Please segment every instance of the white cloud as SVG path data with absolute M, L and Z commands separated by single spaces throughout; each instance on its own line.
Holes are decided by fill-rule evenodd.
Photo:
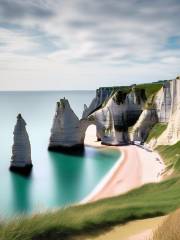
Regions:
M 125 84 L 121 79 L 126 79 L 126 84 L 135 81 L 149 81 L 173 77 L 178 71 L 180 61 L 180 48 L 167 45 L 168 40 L 173 36 L 180 36 L 179 24 L 180 18 L 180 2 L 177 0 L 157 0 L 153 5 L 151 1 L 146 1 L 132 0 L 128 1 L 106 0 L 69 0 L 65 1 L 53 0 L 42 0 L 38 1 L 32 0 L 14 0 L 11 6 L 12 1 L 6 0 L 0 0 L 0 71 L 3 71 L 3 85 L 0 81 L 0 87 L 5 88 L 14 87 L 13 82 L 16 78 L 16 87 L 23 88 L 44 88 L 51 87 L 57 90 L 57 87 L 64 88 L 95 88 L 101 85 L 111 85 Z M 83 83 L 87 78 L 88 84 Z M 20 79 L 30 79 L 23 82 L 24 81 Z M 61 81 L 65 81 L 63 85 Z M 58 78 L 61 83 L 58 83 Z

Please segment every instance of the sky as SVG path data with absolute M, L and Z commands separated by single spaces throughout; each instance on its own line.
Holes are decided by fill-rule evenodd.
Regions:
M 135 83 L 149 82 L 159 80 L 175 78 L 180 72 L 180 0 L 84 0 L 0 0 L 0 90 L 74 90 L 95 89 L 101 86 L 112 86 L 129 85 Z

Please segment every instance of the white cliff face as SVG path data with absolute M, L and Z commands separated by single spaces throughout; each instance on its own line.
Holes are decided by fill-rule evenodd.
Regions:
M 157 113 L 155 109 L 145 109 L 140 116 L 138 120 L 134 126 L 133 127 L 130 138 L 131 138 L 132 141 L 145 141 L 149 133 L 149 132 L 155 123 L 156 124 L 158 122 L 158 118 Z
M 84 106 L 84 111 L 82 119 L 80 121 L 71 108 L 68 101 L 66 99 L 62 99 L 57 103 L 57 107 L 55 117 L 54 117 L 49 146 L 50 150 L 57 149 L 61 147 L 75 147 L 84 145 L 85 131 L 90 124 L 95 124 L 97 129 L 97 138 L 102 141 L 103 144 L 114 145 L 120 145 L 129 143 L 129 137 L 128 128 L 133 126 L 131 134 L 131 140 L 145 141 L 153 125 L 159 122 L 165 123 L 169 122 L 168 127 L 164 134 L 164 138 L 161 139 L 161 143 L 166 141 L 167 144 L 177 141 L 180 137 L 180 126 L 179 122 L 180 116 L 180 105 L 179 107 L 180 99 L 180 78 L 173 81 L 167 81 L 158 93 L 153 97 L 151 102 L 147 103 L 144 89 L 140 89 L 133 87 L 126 92 L 122 89 L 119 90 L 111 97 L 106 98 L 112 93 L 112 89 L 105 89 L 97 91 L 97 96 L 91 103 L 90 107 Z M 101 106 L 105 99 L 107 100 L 104 107 Z M 149 109 L 144 109 L 147 105 Z
M 107 98 L 111 95 L 112 89 L 110 88 L 98 88 L 96 92 L 96 96 L 92 101 L 89 107 L 88 108 L 86 104 L 84 105 L 84 109 L 83 113 L 82 118 L 86 118 L 92 113 L 100 107 Z
M 178 141 L 180 140 L 180 79 L 178 78 L 174 79 L 176 80 L 172 80 L 171 85 L 171 97 L 172 95 L 171 108 L 170 117 L 169 119 L 167 128 L 163 133 L 157 140 L 156 145 L 174 144 Z
M 102 143 L 112 145 L 118 145 L 125 144 L 129 142 L 128 131 L 128 126 L 132 124 L 133 123 L 135 123 L 142 111 L 142 109 L 144 105 L 144 100 L 137 96 L 134 90 L 130 92 L 131 93 L 125 94 L 123 92 L 119 92 L 117 96 L 116 94 L 115 96 L 110 98 L 107 103 L 105 107 L 93 113 L 94 118 L 95 116 L 98 135 L 98 137 L 101 139 Z
M 49 148 L 50 150 L 54 148 L 54 149 L 60 147 L 71 147 L 79 145 L 82 145 L 84 140 L 82 136 L 82 132 L 80 126 L 81 125 L 79 120 L 71 108 L 69 103 L 67 99 L 66 100 L 65 98 L 60 100 L 57 104 L 56 112 L 54 117 L 53 124 L 51 131 L 51 135 L 50 139 Z
M 23 168 L 28 166 L 32 166 L 31 155 L 31 147 L 28 134 L 26 130 L 26 123 L 22 117 L 20 113 L 17 117 L 17 122 L 14 129 L 14 143 L 12 149 L 12 159 L 10 168 Z
M 170 116 L 171 112 L 172 98 L 171 83 L 169 81 L 164 84 L 164 85 L 159 91 L 156 95 L 155 98 L 154 103 L 155 101 L 155 106 L 157 113 L 159 121 L 160 122 L 165 123 L 169 121 Z

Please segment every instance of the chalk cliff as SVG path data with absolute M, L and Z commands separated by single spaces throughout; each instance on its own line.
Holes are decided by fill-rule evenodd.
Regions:
M 163 85 L 162 87 L 155 96 L 154 102 L 154 106 L 156 110 L 158 117 L 158 121 L 161 122 L 168 122 L 170 117 L 171 112 L 172 96 L 171 83 L 170 81 L 166 81 Z
M 84 142 L 84 140 L 82 136 L 81 126 L 80 122 L 78 118 L 71 108 L 69 103 L 67 99 L 64 98 L 57 102 L 56 111 L 53 121 L 53 124 L 51 129 L 51 133 L 49 145 L 48 149 L 51 150 L 59 150 L 62 148 L 66 148 L 79 147 L 83 146 Z
M 145 99 L 144 91 L 138 90 L 133 88 L 127 92 L 123 91 L 125 90 L 120 89 L 111 97 L 109 99 L 104 107 L 94 112 L 93 115 L 95 117 L 96 121 L 98 135 L 101 140 L 103 144 L 114 145 L 118 145 L 127 144 L 129 141 L 128 131 L 128 127 L 132 125 L 136 122 L 140 115 L 143 109 L 145 103 Z
M 84 104 L 84 110 L 82 116 L 82 118 L 86 118 L 95 111 L 102 106 L 102 105 L 106 100 L 107 99 L 109 98 L 113 91 L 113 88 L 109 87 L 110 88 L 106 87 L 102 88 L 104 87 L 100 88 L 96 90 L 96 94 L 95 98 L 94 98 L 88 108 L 86 104 Z
M 131 140 L 134 141 L 138 141 L 143 142 L 147 138 L 150 131 L 153 126 L 158 122 L 158 118 L 156 109 L 145 109 L 140 116 L 138 120 L 134 126 L 131 133 Z
M 28 134 L 26 130 L 26 123 L 22 117 L 20 113 L 17 117 L 17 122 L 15 126 L 13 134 L 14 134 L 14 143 L 12 149 L 12 160 L 10 166 L 10 170 L 19 171 L 24 171 L 29 170 L 32 168 L 31 153 L 31 147 Z
M 102 144 L 117 145 L 127 144 L 131 141 L 145 141 L 152 127 L 157 123 L 168 123 L 167 129 L 158 140 L 158 144 L 167 144 L 176 142 L 180 137 L 180 79 L 178 78 L 170 81 L 165 81 L 149 84 L 134 85 L 129 87 L 109 88 L 101 88 L 96 91 L 96 96 L 88 108 L 85 104 L 85 107 L 82 118 L 80 121 L 71 108 L 68 101 L 65 98 L 60 100 L 57 104 L 56 113 L 54 117 L 49 146 L 49 150 L 57 150 L 63 148 L 83 147 L 86 129 L 91 124 L 95 124 L 97 131 L 97 139 L 101 141 Z
M 173 144 L 180 140 L 180 79 L 178 76 L 176 79 L 172 80 L 170 84 L 171 98 L 170 112 L 169 116 L 167 129 L 163 132 L 161 136 L 156 140 L 156 144 L 154 144 L 154 147 L 158 145 L 169 144 Z

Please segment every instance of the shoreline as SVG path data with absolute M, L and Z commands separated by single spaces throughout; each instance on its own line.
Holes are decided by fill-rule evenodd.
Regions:
M 94 189 L 95 190 L 92 190 L 90 194 L 81 201 L 80 204 L 84 204 L 90 202 L 91 200 L 92 199 L 102 190 L 111 179 L 113 176 L 115 171 L 116 172 L 119 168 L 122 163 L 123 163 L 124 159 L 124 152 L 119 149 L 117 150 L 120 152 L 120 156 L 116 163 L 113 166 L 97 185 Z
M 106 198 L 117 196 L 125 193 L 133 189 L 141 186 L 147 183 L 159 182 L 162 178 L 161 176 L 165 168 L 165 166 L 161 158 L 157 152 L 152 151 L 152 152 L 140 146 L 133 145 L 123 146 L 111 146 L 101 145 L 101 142 L 95 141 L 95 135 L 96 135 L 94 126 L 90 126 L 87 135 L 85 143 L 86 145 L 97 148 L 114 149 L 120 151 L 120 156 L 115 164 L 108 172 L 92 191 L 85 198 L 80 201 L 80 204 L 84 204 Z

